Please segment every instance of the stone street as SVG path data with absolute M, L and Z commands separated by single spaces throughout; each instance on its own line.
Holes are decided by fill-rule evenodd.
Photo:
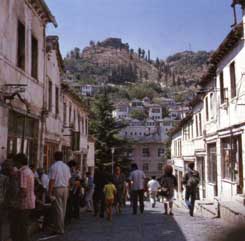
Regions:
M 105 219 L 97 219 L 90 214 L 82 214 L 81 220 L 75 222 L 66 229 L 66 234 L 60 237 L 51 239 L 53 241 L 208 241 L 214 240 L 213 237 L 224 233 L 226 226 L 220 219 L 215 219 L 205 218 L 198 216 L 192 218 L 188 216 L 187 210 L 175 208 L 174 213 L 175 213 L 174 217 L 163 215 L 162 209 L 162 204 L 158 204 L 158 208 L 152 209 L 147 201 L 145 214 L 143 215 L 132 216 L 130 208 L 126 208 L 121 216 L 114 215 L 112 224 Z

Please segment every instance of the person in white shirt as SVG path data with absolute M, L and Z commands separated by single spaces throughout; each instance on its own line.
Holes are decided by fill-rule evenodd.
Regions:
M 71 176 L 70 170 L 68 166 L 62 161 L 63 159 L 63 153 L 61 152 L 55 152 L 54 157 L 55 161 L 53 165 L 51 166 L 49 174 L 49 195 L 53 201 L 56 217 L 56 228 L 55 232 L 59 234 L 63 234 L 64 232 L 64 223 L 66 211 L 67 202 L 69 190 L 68 191 L 69 185 L 69 183 Z
M 134 216 L 135 215 L 137 214 L 138 204 L 138 200 L 139 198 L 140 206 L 140 211 L 143 215 L 144 209 L 144 197 L 145 181 L 146 177 L 143 171 L 139 170 L 137 164 L 132 164 L 131 169 L 132 167 L 132 171 L 130 174 L 129 180 L 131 181 L 130 183 L 130 187 L 132 191 L 133 212 Z
M 158 190 L 160 187 L 160 185 L 158 181 L 157 181 L 155 176 L 152 176 L 152 178 L 148 183 L 147 185 L 150 196 L 150 201 L 152 205 L 152 208 L 155 208 L 156 204 L 156 199 L 158 191 Z

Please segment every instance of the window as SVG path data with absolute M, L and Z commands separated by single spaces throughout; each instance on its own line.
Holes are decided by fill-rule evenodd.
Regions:
M 216 148 L 216 144 L 209 144 L 208 147 L 208 181 L 211 183 L 216 184 L 217 182 L 217 159 Z
M 130 158 L 134 157 L 133 156 L 133 149 L 129 149 L 127 153 L 127 157 Z
M 55 112 L 57 116 L 59 113 L 59 89 L 60 88 L 56 87 L 55 94 Z
M 38 41 L 32 34 L 32 47 L 31 51 L 32 55 L 31 70 L 31 76 L 36 79 L 38 79 Z
M 202 117 L 200 112 L 199 114 L 199 131 L 201 137 L 202 135 Z
M 48 86 L 48 109 L 51 113 L 52 109 L 52 101 L 53 97 L 52 92 L 53 88 L 52 85 L 52 81 L 49 81 Z
M 231 137 L 225 138 L 221 140 L 221 144 L 222 152 L 221 151 L 222 157 L 222 178 L 232 181 L 237 181 L 237 176 L 236 176 L 239 172 L 239 168 L 238 170 L 241 150 L 241 140 L 240 136 L 235 136 Z
M 77 112 L 78 122 L 78 129 L 80 133 L 81 131 L 81 118 L 79 112 Z
M 221 72 L 220 75 L 219 79 L 220 77 L 220 92 L 221 104 L 223 104 L 225 100 L 225 94 L 224 83 L 224 79 L 223 72 Z
M 66 126 L 67 116 L 67 105 L 64 101 L 63 106 L 63 125 Z
M 70 102 L 69 111 L 69 126 L 71 124 L 72 112 L 72 106 Z
M 82 134 L 84 134 L 84 132 L 85 126 L 84 128 L 85 124 L 85 121 L 83 116 L 82 119 Z
M 164 156 L 164 148 L 158 148 L 158 157 L 160 157 Z
M 149 148 L 143 148 L 142 153 L 144 158 L 145 157 L 149 157 L 150 155 L 150 153 Z
M 74 108 L 73 115 L 73 120 L 74 126 L 75 128 L 76 120 L 76 112 Z
M 164 164 L 160 163 L 158 165 L 158 170 L 161 171 L 163 170 L 163 165 Z
M 20 69 L 25 70 L 25 27 L 19 20 L 18 23 L 18 35 L 17 56 L 17 67 L 22 68 Z
M 232 62 L 230 66 L 230 72 L 231 88 L 231 98 L 235 97 L 236 95 L 236 81 L 235 66 L 235 62 Z
M 208 95 L 205 99 L 205 103 L 206 117 L 206 121 L 209 121 L 209 106 Z
M 210 95 L 210 110 L 211 120 L 214 116 L 214 95 L 212 92 Z
M 86 118 L 85 121 L 85 134 L 88 135 L 88 118 Z
M 196 130 L 196 137 L 200 136 L 199 135 L 199 131 L 198 122 L 198 117 L 196 114 L 195 116 Z
M 143 166 L 143 171 L 148 171 L 149 169 L 149 164 L 148 163 L 144 163 Z

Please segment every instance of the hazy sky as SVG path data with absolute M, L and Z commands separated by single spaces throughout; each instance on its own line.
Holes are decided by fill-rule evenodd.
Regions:
M 101 41 L 108 37 L 119 37 L 123 39 L 123 42 L 128 42 L 132 48 L 137 49 L 141 47 L 145 49 L 150 49 L 153 57 L 159 56 L 163 58 L 178 51 L 187 50 L 211 50 L 216 48 L 230 30 L 230 26 L 233 22 L 232 10 L 230 6 L 232 0 L 46 0 L 49 7 L 56 18 L 59 26 L 56 30 L 51 24 L 48 28 L 48 34 L 54 34 L 59 35 L 61 50 L 64 56 L 70 50 L 75 47 L 83 48 L 88 45 L 90 40 Z

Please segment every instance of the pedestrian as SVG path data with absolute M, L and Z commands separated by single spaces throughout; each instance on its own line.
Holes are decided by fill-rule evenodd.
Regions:
M 77 169 L 77 165 L 76 167 L 76 171 L 73 175 L 73 182 L 71 188 L 72 208 L 72 217 L 79 219 L 80 217 L 80 209 L 81 191 L 81 177 L 80 173 Z
M 93 177 L 90 172 L 87 172 L 86 175 L 87 181 L 86 179 L 85 192 L 85 202 L 86 200 L 87 211 L 91 212 L 93 208 L 93 200 L 94 186 L 94 182 Z
M 164 174 L 161 178 L 161 195 L 163 196 L 164 208 L 165 212 L 163 213 L 166 215 L 170 214 L 169 215 L 173 216 L 173 205 L 174 193 L 174 189 L 177 188 L 177 180 L 175 176 L 173 174 L 173 169 L 171 165 L 166 165 L 164 168 Z
M 122 212 L 122 208 L 124 203 L 125 194 L 126 190 L 126 180 L 125 176 L 121 171 L 121 169 L 118 165 L 117 167 L 116 165 L 115 170 L 113 177 L 113 183 L 115 186 L 117 190 L 116 196 L 115 199 L 115 204 L 118 215 L 119 214 Z
M 104 188 L 105 198 L 106 209 L 107 215 L 107 219 L 110 221 L 112 221 L 112 218 L 113 206 L 117 191 L 117 190 L 114 184 L 113 183 L 113 178 L 109 176 L 108 178 L 108 182 L 105 186 Z
M 135 215 L 137 214 L 138 204 L 138 199 L 140 203 L 140 211 L 142 215 L 144 211 L 144 195 L 145 181 L 146 177 L 144 172 L 141 170 L 139 170 L 137 164 L 132 164 L 131 168 L 132 170 L 129 177 L 131 189 L 132 191 L 132 198 L 133 210 L 133 214 Z
M 19 219 L 18 214 L 19 214 L 18 210 L 20 206 L 20 181 L 19 174 L 17 169 L 11 161 L 8 160 L 4 163 L 8 163 L 6 165 L 6 171 L 8 178 L 8 180 L 6 188 L 6 201 L 4 206 L 7 210 L 8 212 L 8 216 L 10 233 L 10 237 L 12 241 L 19 241 L 19 236 L 18 236 L 20 231 L 18 229 L 19 224 Z
M 45 172 L 43 168 L 39 168 L 37 169 L 38 177 L 39 179 L 41 184 L 46 191 L 48 192 L 49 184 L 49 178 L 47 174 Z
M 8 178 L 6 174 L 5 174 L 3 169 L 1 165 L 0 178 L 0 241 L 3 241 L 3 229 L 5 209 L 4 205 L 6 200 L 6 189 L 8 181 Z
M 20 178 L 20 205 L 18 215 L 18 231 L 19 229 L 18 236 L 18 241 L 27 241 L 31 240 L 29 229 L 31 222 L 30 216 L 35 208 L 35 203 L 36 199 L 34 190 L 35 182 L 35 178 L 34 174 L 28 165 L 28 160 L 26 155 L 22 153 L 16 155 L 15 160 L 20 166 L 19 172 Z
M 190 216 L 193 216 L 194 214 L 195 201 L 197 196 L 198 188 L 198 186 L 200 182 L 200 176 L 198 171 L 194 170 L 195 166 L 194 162 L 188 164 L 188 170 L 183 179 L 183 184 L 186 188 L 185 196 L 185 200 L 186 204 L 189 209 Z
M 158 191 L 160 187 L 160 185 L 158 181 L 156 180 L 156 176 L 152 176 L 150 181 L 147 184 L 148 189 L 150 197 L 150 201 L 152 205 L 152 208 L 155 208 L 156 204 L 156 202 Z
M 54 232 L 58 234 L 64 234 L 64 221 L 65 217 L 68 194 L 69 181 L 71 177 L 70 169 L 69 168 L 63 161 L 63 153 L 61 152 L 55 152 L 54 157 L 55 162 L 53 164 L 50 169 L 49 178 L 50 178 L 49 185 L 49 195 L 55 210 L 55 228 Z
M 104 186 L 106 185 L 107 181 L 106 173 L 105 173 L 103 165 L 101 165 L 95 170 L 94 181 L 94 191 L 93 198 L 94 212 L 94 216 L 96 216 L 99 214 L 102 219 L 104 216 L 105 207 L 105 203 Z

